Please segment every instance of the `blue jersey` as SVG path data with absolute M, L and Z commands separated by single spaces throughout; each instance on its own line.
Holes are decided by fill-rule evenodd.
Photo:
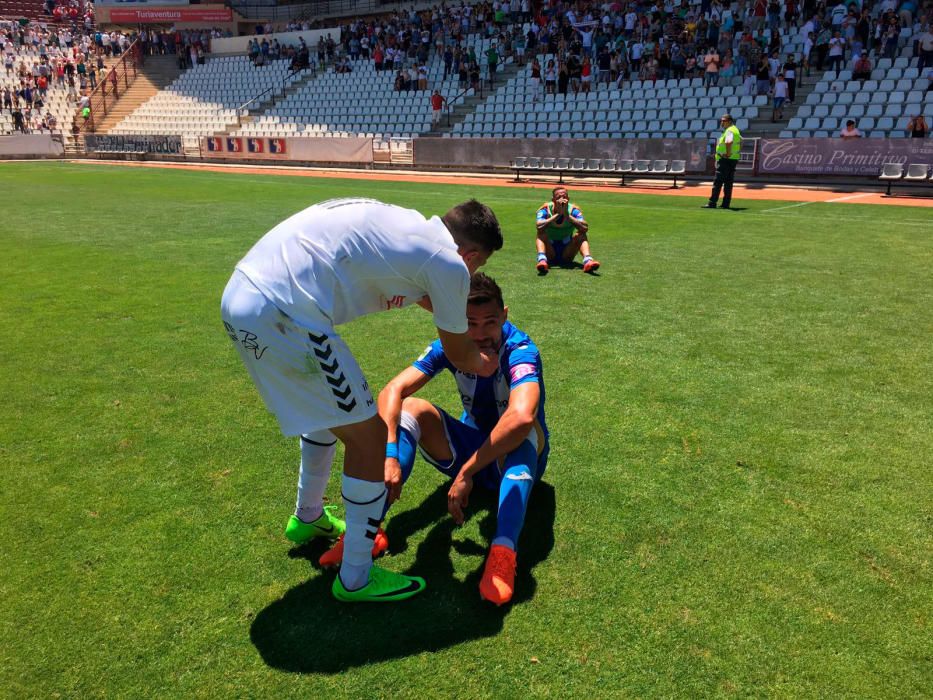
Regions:
M 545 391 L 541 358 L 538 349 L 529 336 L 507 321 L 503 326 L 502 344 L 499 350 L 499 369 L 490 378 L 462 372 L 452 365 L 444 353 L 440 340 L 435 340 L 413 364 L 418 370 L 432 378 L 446 368 L 454 375 L 463 405 L 462 421 L 488 435 L 507 408 L 511 390 L 524 383 L 534 381 L 539 384 L 540 392 L 535 429 L 543 434 L 545 445 L 549 436 L 545 419 Z

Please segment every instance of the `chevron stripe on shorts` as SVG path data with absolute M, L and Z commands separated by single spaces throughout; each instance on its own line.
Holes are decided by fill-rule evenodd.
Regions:
M 312 344 L 315 356 L 339 408 L 343 411 L 349 413 L 357 404 L 356 398 L 351 395 L 352 388 L 344 373 L 341 369 L 337 358 L 327 336 L 323 334 L 319 335 L 308 332 L 308 337 Z

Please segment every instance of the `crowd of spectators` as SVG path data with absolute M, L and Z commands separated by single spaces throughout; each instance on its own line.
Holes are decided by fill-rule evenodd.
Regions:
M 142 27 L 138 34 L 141 50 L 146 56 L 171 55 L 177 56 L 179 67 L 185 69 L 204 63 L 206 53 L 210 52 L 211 38 L 224 38 L 232 36 L 231 31 L 222 31 L 216 28 L 199 30 L 190 30 L 151 28 Z
M 701 78 L 708 88 L 741 77 L 744 94 L 774 96 L 782 104 L 795 102 L 798 79 L 814 70 L 850 68 L 861 76 L 873 70 L 870 54 L 892 57 L 897 51 L 901 30 L 927 18 L 922 2 L 931 8 L 930 0 L 844 0 L 833 5 L 831 0 L 740 0 L 736 3 L 707 0 L 695 5 L 686 0 L 587 2 L 499 0 L 469 5 L 464 2 L 418 11 L 398 12 L 380 19 L 357 20 L 335 29 L 336 39 L 329 36 L 317 45 L 318 66 L 341 60 L 372 60 L 377 70 L 395 71 L 397 89 L 420 89 L 419 71 L 433 56 L 444 63 L 444 77 L 457 74 L 461 88 L 478 85 L 480 77 L 493 82 L 498 66 L 510 58 L 520 66 L 532 62 L 531 80 L 546 94 L 587 93 L 597 82 L 621 86 L 627 81 Z M 918 36 L 917 54 L 920 68 L 933 64 L 933 37 L 926 23 Z M 478 32 L 491 41 L 487 55 L 476 56 L 463 38 Z M 802 51 L 787 51 L 787 36 L 798 31 L 803 40 Z M 774 94 L 779 75 L 785 84 L 786 96 Z M 275 41 L 268 44 L 271 56 L 276 57 Z M 305 28 L 295 22 L 285 29 Z
M 86 27 L 84 14 L 78 13 L 81 21 L 45 25 L 37 23 L 0 22 L 0 55 L 2 59 L 2 108 L 10 112 L 15 132 L 54 130 L 59 124 L 49 109 L 49 91 L 63 91 L 71 105 L 78 108 L 82 99 L 103 79 L 107 63 L 122 54 L 133 40 L 131 36 L 118 32 L 102 32 Z M 66 6 L 78 10 L 77 6 L 60 5 L 51 7 L 51 13 Z
M 740 0 L 731 3 L 720 0 L 643 0 L 598 2 L 553 0 L 492 0 L 470 5 L 463 1 L 419 11 L 407 10 L 380 18 L 358 19 L 336 28 L 316 45 L 317 67 L 332 65 L 337 72 L 351 72 L 356 61 L 371 61 L 377 71 L 393 72 L 395 90 L 430 91 L 428 63 L 442 61 L 444 78 L 455 74 L 461 89 L 494 82 L 499 67 L 510 60 L 520 67 L 530 63 L 530 78 L 535 96 L 585 94 L 602 84 L 622 87 L 631 80 L 701 79 L 708 89 L 724 83 L 740 85 L 741 94 L 773 98 L 772 121 L 783 119 L 785 106 L 796 102 L 799 80 L 814 71 L 850 69 L 855 80 L 869 80 L 879 57 L 893 58 L 898 52 L 902 30 L 922 25 L 912 38 L 918 67 L 933 66 L 933 37 L 928 19 L 933 16 L 932 0 Z M 295 62 L 302 49 L 280 47 L 277 40 L 262 39 L 250 47 L 258 62 L 286 55 Z M 488 40 L 488 47 L 479 57 L 467 36 L 478 34 Z M 306 29 L 312 25 L 292 23 L 285 30 Z

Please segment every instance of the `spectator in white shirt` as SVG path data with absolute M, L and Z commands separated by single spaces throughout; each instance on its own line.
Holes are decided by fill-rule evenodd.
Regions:
M 856 122 L 850 119 L 846 121 L 845 126 L 839 131 L 839 137 L 843 139 L 863 138 L 863 133 L 858 129 L 856 127 Z
M 783 108 L 788 96 L 788 86 L 783 74 L 778 73 L 773 89 L 773 109 L 771 121 L 775 122 L 779 119 L 783 119 Z

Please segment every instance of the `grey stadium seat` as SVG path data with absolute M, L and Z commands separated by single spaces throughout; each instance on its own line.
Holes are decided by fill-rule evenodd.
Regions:
M 904 177 L 905 180 L 918 181 L 926 181 L 929 177 L 929 164 L 916 164 L 909 164 L 906 175 Z
M 891 191 L 891 185 L 893 181 L 899 180 L 904 176 L 903 165 L 899 163 L 885 163 L 883 166 L 882 171 L 879 177 L 882 181 L 887 181 L 887 194 L 890 195 Z

